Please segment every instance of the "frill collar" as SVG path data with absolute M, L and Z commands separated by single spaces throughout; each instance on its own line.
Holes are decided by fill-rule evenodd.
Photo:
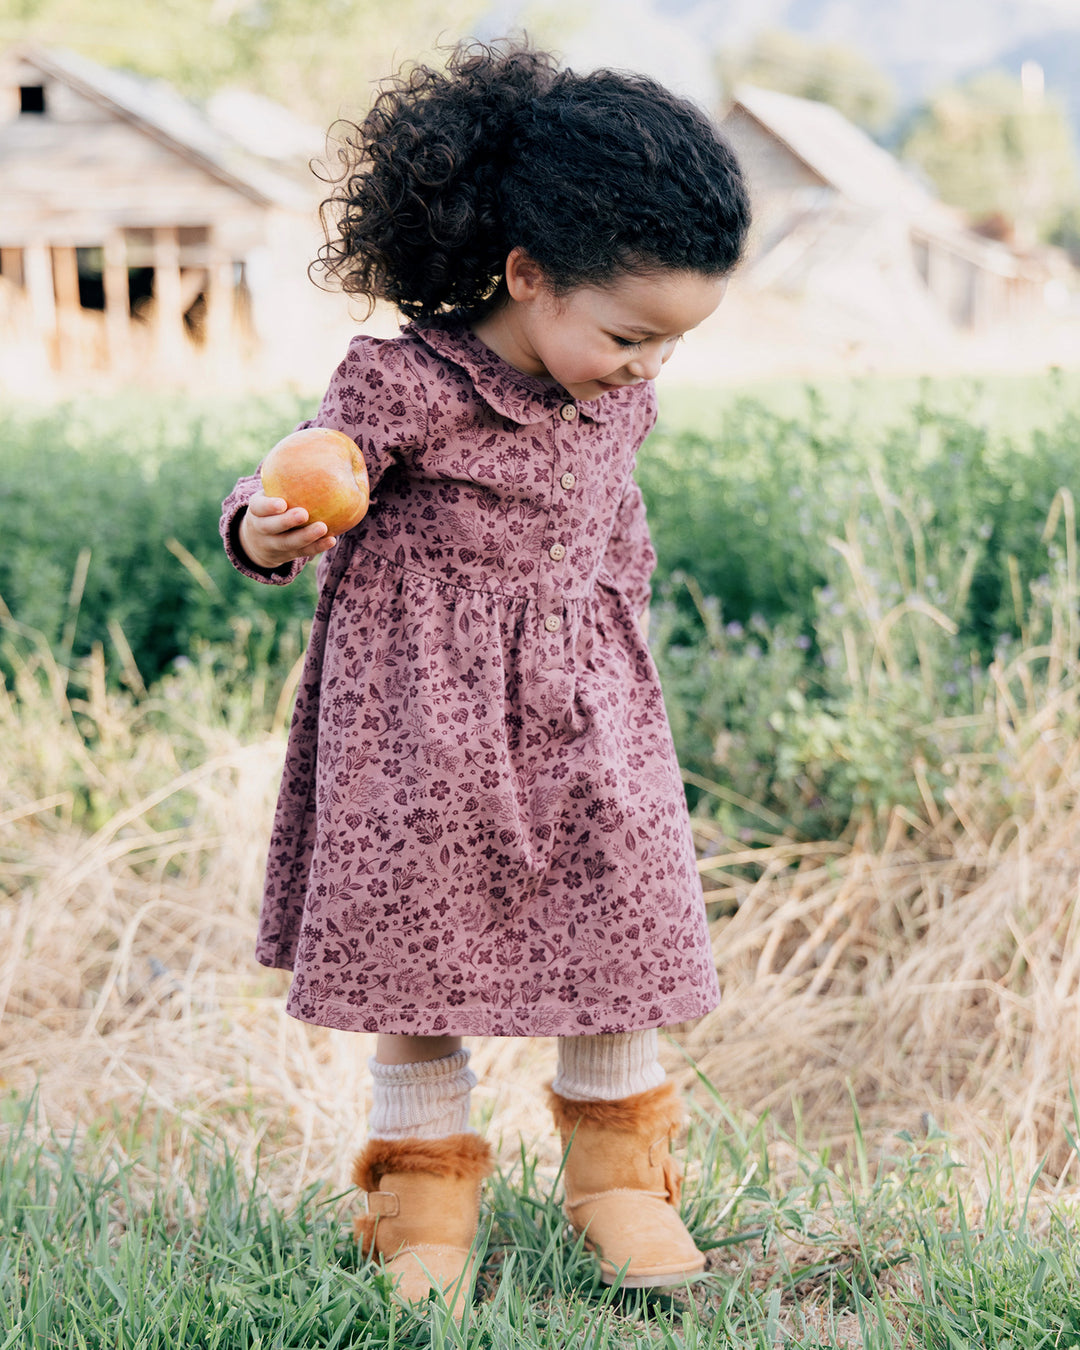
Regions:
M 403 333 L 415 336 L 438 355 L 458 366 L 468 375 L 477 392 L 494 411 L 521 425 L 528 425 L 554 417 L 565 404 L 573 403 L 583 418 L 597 422 L 606 421 L 626 396 L 623 391 L 611 391 L 587 402 L 574 400 L 561 386 L 517 370 L 474 335 L 465 321 L 459 317 L 448 316 L 437 323 L 420 324 L 410 323 L 403 328 Z

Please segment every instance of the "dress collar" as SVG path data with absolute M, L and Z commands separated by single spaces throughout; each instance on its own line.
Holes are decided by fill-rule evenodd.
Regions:
M 476 336 L 462 319 L 450 315 L 437 323 L 422 325 L 411 323 L 404 327 L 403 332 L 414 336 L 439 355 L 464 370 L 477 392 L 494 411 L 521 425 L 527 425 L 550 419 L 567 403 L 573 403 L 582 417 L 597 422 L 606 421 L 626 395 L 621 391 L 611 391 L 587 402 L 576 401 L 560 386 L 520 371 L 499 356 Z

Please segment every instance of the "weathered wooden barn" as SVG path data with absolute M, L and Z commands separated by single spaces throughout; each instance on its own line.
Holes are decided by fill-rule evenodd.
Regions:
M 833 294 L 840 305 L 869 310 L 875 305 L 898 306 L 911 322 L 944 320 L 959 330 L 976 330 L 1040 312 L 1045 303 L 1046 283 L 1051 274 L 1045 258 L 1028 256 L 999 241 L 984 238 L 966 226 L 961 214 L 940 202 L 889 154 L 829 105 L 745 85 L 738 89 L 721 127 L 743 164 L 751 186 L 755 217 L 751 250 L 741 281 L 746 286 L 795 294 Z
M 319 242 L 316 219 L 319 185 L 309 171 L 249 154 L 165 84 L 103 67 L 66 51 L 21 48 L 0 56 L 0 383 L 17 387 L 51 376 L 66 385 L 137 380 L 182 383 L 196 376 L 221 384 L 233 370 L 263 370 L 272 379 L 294 370 L 302 334 L 318 328 L 305 266 Z

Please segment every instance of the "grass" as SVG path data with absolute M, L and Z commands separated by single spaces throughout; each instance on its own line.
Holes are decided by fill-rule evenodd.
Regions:
M 680 1289 L 644 1292 L 602 1286 L 588 1253 L 566 1233 L 554 1177 L 523 1150 L 507 1159 L 488 1187 L 482 1210 L 476 1300 L 459 1328 L 437 1296 L 420 1312 L 401 1306 L 379 1270 L 357 1259 L 349 1228 L 350 1198 L 313 1184 L 285 1208 L 220 1140 L 202 1139 L 179 1175 L 149 1145 L 135 1158 L 92 1131 L 63 1141 L 43 1134 L 35 1100 L 7 1101 L 0 1160 L 0 1346 L 7 1347 L 239 1350 L 303 1347 L 472 1347 L 631 1346 L 757 1348 L 1008 1346 L 1015 1350 L 1080 1344 L 1080 1284 L 1067 1209 L 1016 1196 L 1000 1176 L 985 1177 L 982 1197 L 941 1134 L 899 1138 L 874 1171 L 858 1151 L 855 1174 L 768 1131 L 764 1120 L 744 1132 L 717 1099 L 691 1123 L 684 1217 L 710 1261 L 706 1277 Z
M 857 426 L 862 435 L 874 435 L 905 420 L 912 407 L 920 404 L 990 430 L 995 437 L 1027 440 L 1033 431 L 1050 429 L 1060 417 L 1062 406 L 1075 407 L 1080 400 L 1080 372 L 1054 369 L 1048 372 L 1010 375 L 996 372 L 990 377 L 952 375 L 944 377 L 879 375 L 763 379 L 728 385 L 665 386 L 660 389 L 663 422 L 670 430 L 712 433 L 737 402 L 754 401 L 778 416 L 803 420 L 814 406 L 830 426 Z

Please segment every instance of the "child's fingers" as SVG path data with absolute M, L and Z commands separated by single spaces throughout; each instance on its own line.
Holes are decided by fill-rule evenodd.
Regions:
M 288 510 L 288 504 L 284 499 L 277 497 L 270 497 L 259 491 L 254 494 L 247 503 L 248 509 L 252 514 L 261 518 L 279 515 Z
M 314 522 L 309 525 L 266 536 L 266 547 L 274 552 L 283 562 L 299 557 L 311 557 L 329 546 L 325 542 L 328 536 L 326 526 L 321 522 Z
M 321 522 L 309 521 L 307 511 L 303 508 L 292 508 L 281 514 L 256 517 L 254 524 L 256 529 L 264 536 L 275 536 L 281 541 L 286 536 L 295 534 L 299 539 L 303 530 L 314 531 L 303 538 L 303 542 L 307 543 L 325 533 L 327 527 Z
M 317 523 L 310 520 L 308 511 L 302 507 L 289 508 L 286 500 L 276 497 L 269 497 L 259 491 L 248 502 L 248 510 L 257 520 L 256 528 L 264 534 L 281 535 L 305 525 Z
M 326 535 L 315 540 L 311 545 L 307 546 L 299 556 L 314 557 L 322 553 L 327 551 L 337 543 L 337 536 Z
M 280 545 L 297 551 L 308 548 L 317 543 L 321 542 L 328 534 L 326 525 L 322 522 L 316 522 L 286 531 L 278 536 L 276 542 Z

